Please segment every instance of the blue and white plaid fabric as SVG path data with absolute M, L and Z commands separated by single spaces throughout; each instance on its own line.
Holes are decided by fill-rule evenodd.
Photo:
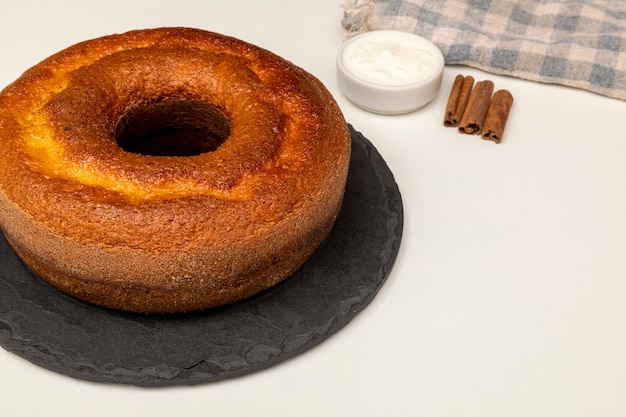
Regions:
M 430 40 L 442 50 L 447 64 L 459 64 L 481 69 L 492 73 L 512 76 L 539 82 L 558 84 L 586 90 L 626 101 L 626 0 L 345 0 L 343 26 L 349 35 L 372 30 L 390 29 L 411 32 Z

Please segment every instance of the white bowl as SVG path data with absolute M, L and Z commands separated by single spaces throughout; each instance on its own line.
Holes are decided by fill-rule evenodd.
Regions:
M 354 104 L 368 111 L 381 114 L 399 114 L 408 113 L 422 108 L 436 97 L 441 86 L 444 64 L 443 54 L 433 43 L 419 36 L 401 31 L 382 30 L 363 33 L 346 41 L 340 49 L 337 59 L 337 78 L 339 86 L 344 95 Z

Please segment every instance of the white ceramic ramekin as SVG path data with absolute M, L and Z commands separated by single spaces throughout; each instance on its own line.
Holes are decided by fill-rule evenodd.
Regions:
M 444 64 L 444 59 L 440 50 L 431 42 L 419 36 L 405 32 L 383 30 L 367 32 L 356 36 L 346 41 L 341 48 L 337 57 L 337 78 L 339 86 L 344 95 L 354 104 L 368 111 L 381 114 L 399 114 L 408 113 L 422 108 L 436 97 L 441 86 Z M 362 72 L 363 66 L 369 72 Z

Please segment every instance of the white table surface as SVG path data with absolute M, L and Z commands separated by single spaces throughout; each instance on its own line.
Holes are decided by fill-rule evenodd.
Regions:
M 374 301 L 345 328 L 317 347 L 278 366 L 244 377 L 201 386 L 152 389 L 84 382 L 44 370 L 0 348 L 0 414 L 10 416 L 337 416 L 626 416 L 626 216 L 626 103 L 582 91 L 496 76 L 463 67 L 446 67 L 441 94 L 426 108 L 405 116 L 379 116 L 355 108 L 340 93 L 335 78 L 335 57 L 343 38 L 341 0 L 208 0 L 4 1 L 0 15 L 0 85 L 8 84 L 41 59 L 75 42 L 111 33 L 146 27 L 192 26 L 233 35 L 276 52 L 320 78 L 337 99 L 348 120 L 374 143 L 392 170 L 402 192 L 405 212 L 404 238 L 394 270 Z M 503 143 L 498 145 L 442 127 L 443 112 L 452 80 L 458 72 L 494 81 L 496 88 L 508 88 L 516 98 Z

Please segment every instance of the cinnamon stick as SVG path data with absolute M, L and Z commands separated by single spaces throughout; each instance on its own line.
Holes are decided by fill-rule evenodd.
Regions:
M 494 86 L 493 82 L 489 80 L 485 80 L 477 83 L 469 99 L 469 101 L 459 125 L 459 132 L 469 134 L 480 134 L 490 102 Z
M 486 140 L 490 140 L 496 143 L 500 143 L 503 135 L 510 110 L 514 100 L 512 94 L 507 90 L 498 90 L 494 95 L 490 105 L 489 105 L 482 132 L 482 138 Z
M 458 126 L 466 107 L 474 82 L 474 78 L 470 76 L 465 77 L 460 74 L 456 76 L 448 100 L 444 120 L 444 126 L 449 127 L 454 127 Z

